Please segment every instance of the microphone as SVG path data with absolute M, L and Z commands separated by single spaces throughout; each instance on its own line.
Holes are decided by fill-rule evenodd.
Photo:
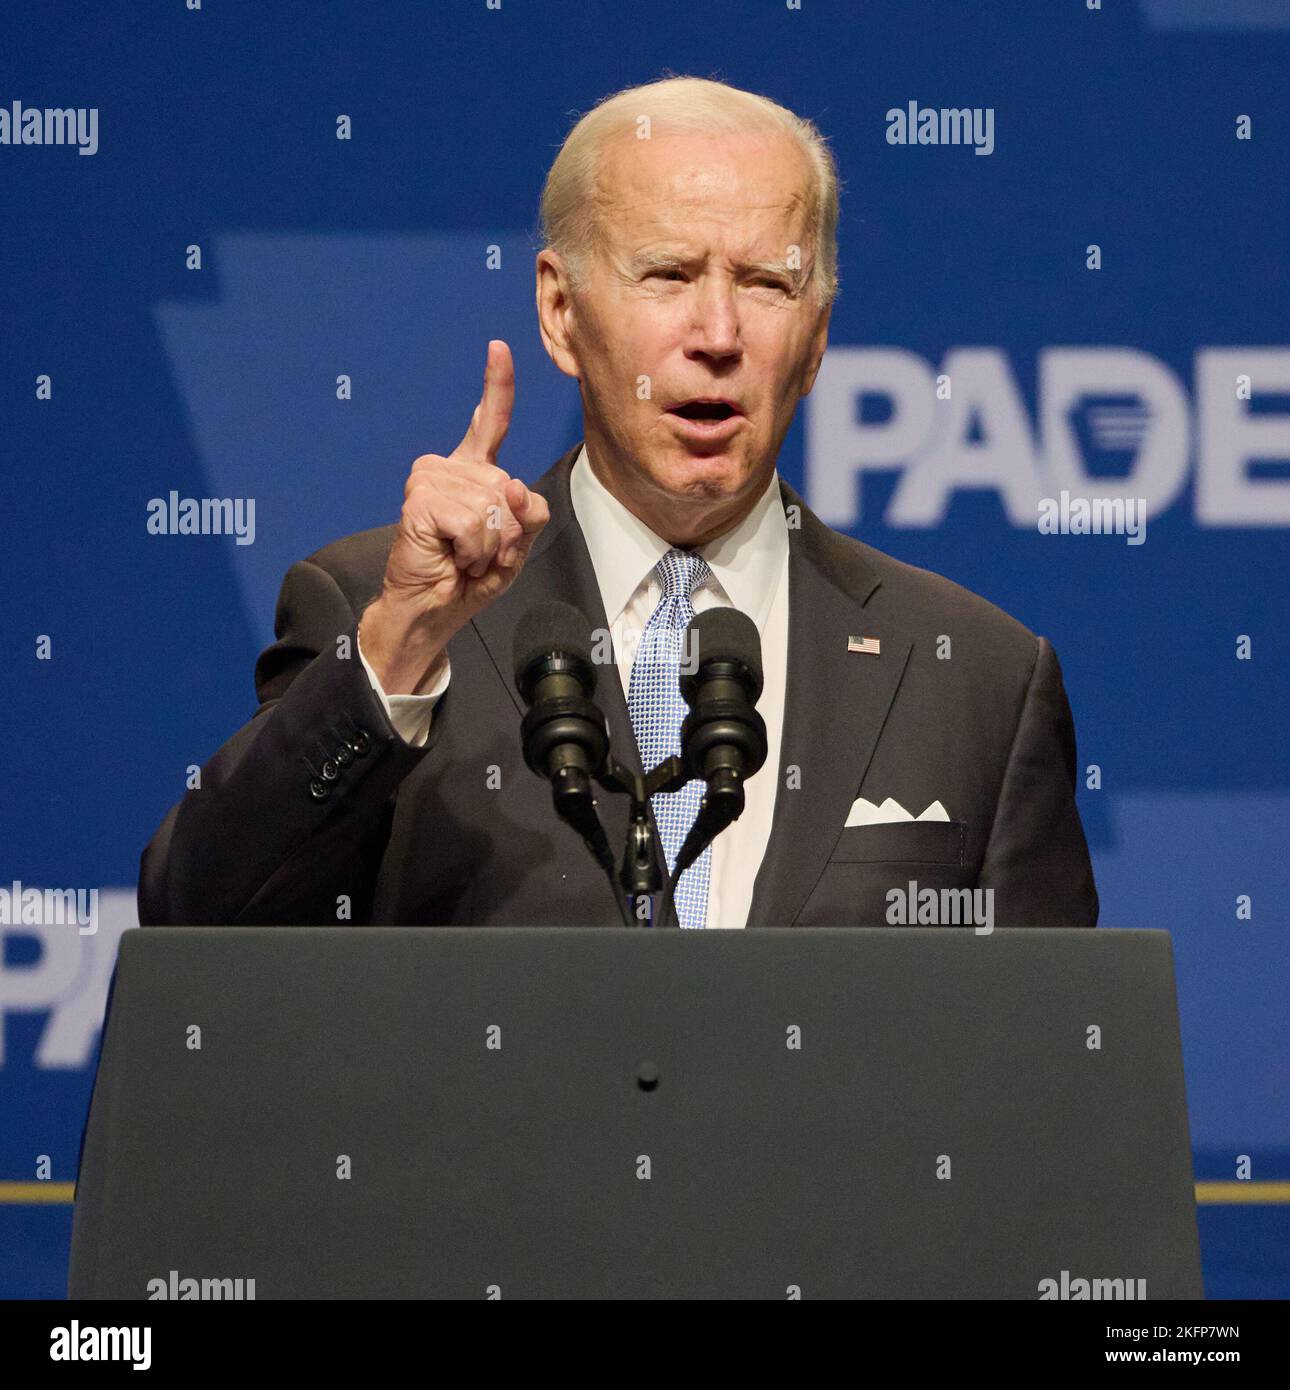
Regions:
M 679 690 L 691 708 L 681 727 L 681 757 L 691 777 L 702 777 L 708 785 L 696 819 L 679 853 L 672 877 L 673 885 L 713 838 L 743 813 L 745 803 L 744 782 L 762 767 L 767 755 L 767 734 L 764 719 L 754 706 L 763 689 L 760 639 L 756 626 L 746 614 L 730 607 L 715 607 L 698 614 L 689 626 L 687 650 L 698 652 L 696 669 L 679 675 Z
M 592 779 L 605 768 L 610 743 L 605 717 L 593 699 L 596 682 L 590 622 L 574 605 L 550 600 L 533 607 L 518 624 L 512 641 L 515 685 L 528 708 L 521 725 L 524 762 L 536 774 L 551 781 L 555 811 L 584 838 L 598 862 L 612 873 L 613 858 L 594 804 Z

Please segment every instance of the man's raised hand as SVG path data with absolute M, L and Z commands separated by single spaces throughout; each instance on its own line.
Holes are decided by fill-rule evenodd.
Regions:
M 460 444 L 447 456 L 427 454 L 415 459 L 405 485 L 402 513 L 388 559 L 381 596 L 363 613 L 360 631 L 363 651 L 387 694 L 420 692 L 442 668 L 441 656 L 451 636 L 510 586 L 522 567 L 534 539 L 550 519 L 547 502 L 496 464 L 497 454 L 509 428 L 514 399 L 514 370 L 510 349 L 503 340 L 489 342 L 483 393 Z

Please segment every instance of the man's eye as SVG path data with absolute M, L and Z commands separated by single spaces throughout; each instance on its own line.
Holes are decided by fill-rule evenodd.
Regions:
M 788 287 L 786 283 L 780 280 L 768 277 L 763 277 L 754 282 L 763 286 L 783 291 L 787 291 Z
M 676 269 L 661 269 L 650 273 L 650 278 L 677 279 L 684 279 L 683 273 Z

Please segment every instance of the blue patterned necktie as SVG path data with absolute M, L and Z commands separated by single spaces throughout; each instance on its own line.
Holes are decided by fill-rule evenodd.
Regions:
M 680 753 L 680 729 L 688 707 L 677 686 L 685 630 L 694 616 L 692 593 L 712 572 L 700 555 L 673 548 L 658 562 L 654 572 L 662 588 L 662 596 L 641 637 L 630 676 L 628 706 L 645 773 L 669 756 Z M 652 805 L 670 875 L 682 845 L 696 817 L 705 786 L 701 778 L 692 778 L 678 791 L 653 795 Z M 710 872 L 711 844 L 679 879 L 674 901 L 680 927 L 704 928 Z

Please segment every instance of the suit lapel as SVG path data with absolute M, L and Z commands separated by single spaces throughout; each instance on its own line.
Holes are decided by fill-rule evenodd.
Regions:
M 820 522 L 790 486 L 780 483 L 785 506 L 799 508 L 800 528 L 790 527 L 788 664 L 780 768 L 761 771 L 779 778 L 772 830 L 756 881 L 747 926 L 791 926 L 820 877 L 842 831 L 848 811 L 859 790 L 913 646 L 902 631 L 863 612 L 864 605 L 881 580 L 849 541 Z M 879 654 L 848 652 L 848 637 L 879 638 Z

